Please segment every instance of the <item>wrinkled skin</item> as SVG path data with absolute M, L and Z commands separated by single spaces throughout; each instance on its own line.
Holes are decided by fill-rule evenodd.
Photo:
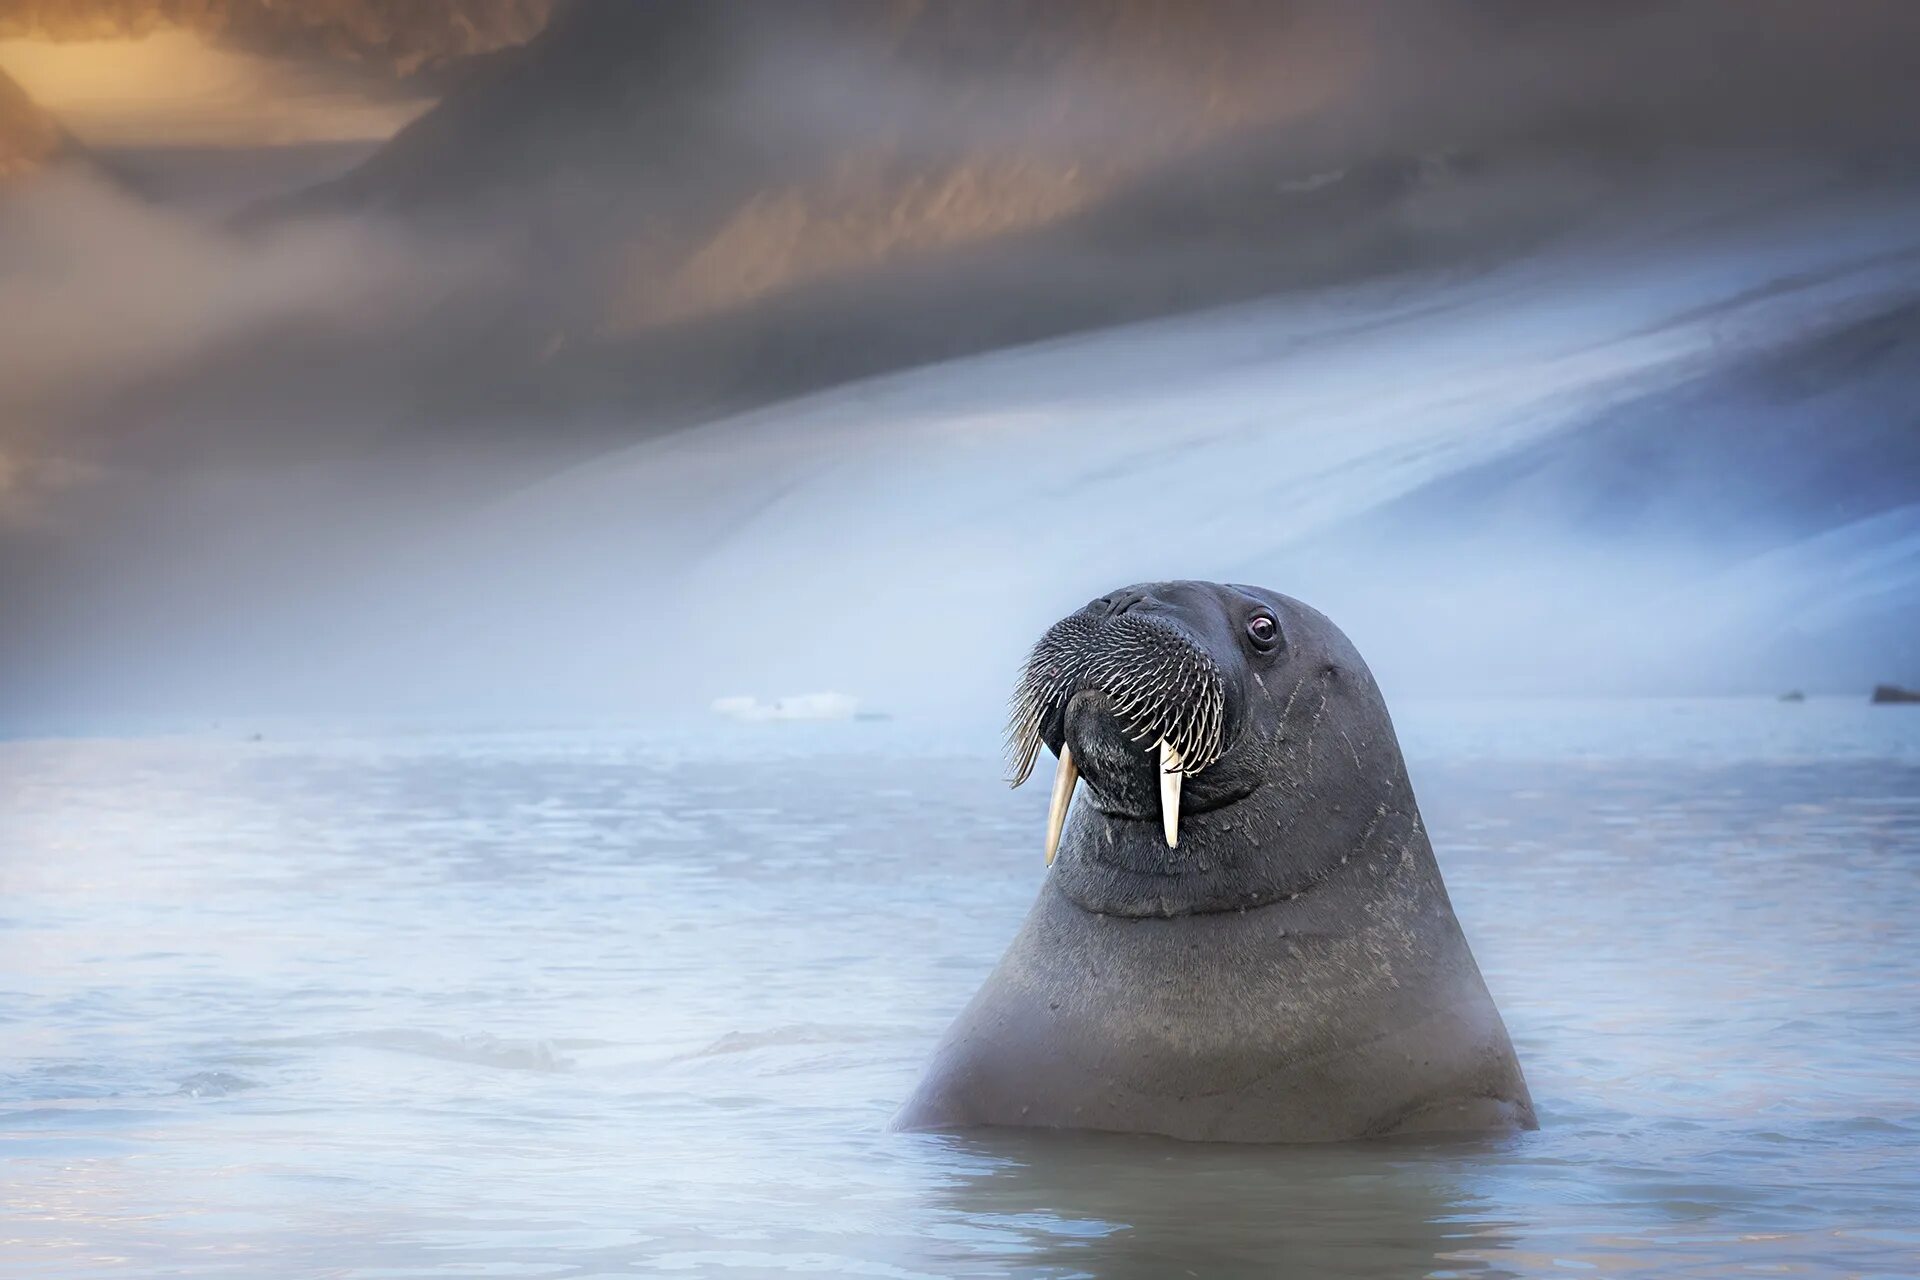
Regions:
M 1227 686 L 1225 753 L 1184 782 L 1177 849 L 1162 836 L 1156 756 L 1130 740 L 1101 689 L 1077 689 L 1038 719 L 1047 749 L 1070 745 L 1083 779 L 1056 860 L 1027 919 L 993 974 L 947 1034 L 896 1124 L 915 1129 L 1016 1125 L 1144 1132 L 1198 1140 L 1281 1142 L 1339 1140 L 1398 1133 L 1535 1127 L 1532 1103 L 1505 1030 L 1451 909 L 1381 696 L 1365 664 L 1333 623 L 1294 599 L 1256 588 L 1179 581 L 1133 587 L 1097 600 L 1050 631 L 1098 647 L 1126 621 L 1172 627 L 1210 658 Z M 1278 642 L 1261 646 L 1247 627 L 1261 613 L 1278 623 Z

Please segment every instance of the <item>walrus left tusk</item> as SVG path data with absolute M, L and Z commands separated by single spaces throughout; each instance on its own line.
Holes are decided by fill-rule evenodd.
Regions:
M 1177 847 L 1181 788 L 1183 777 L 1181 755 L 1163 738 L 1159 744 L 1160 790 L 1165 838 L 1169 848 Z
M 1063 741 L 1058 759 L 1058 766 L 1052 792 L 1048 817 L 1045 851 L 1045 863 L 1050 866 L 1054 860 L 1069 806 L 1079 773 L 1069 745 Z

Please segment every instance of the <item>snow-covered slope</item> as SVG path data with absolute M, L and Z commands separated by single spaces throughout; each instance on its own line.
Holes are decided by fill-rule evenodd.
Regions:
M 1892 679 L 1915 661 L 1880 624 L 1914 616 L 1914 400 L 1920 229 L 1910 198 L 1791 199 L 1785 190 L 1773 211 L 1731 223 L 1699 206 L 1489 272 L 1327 292 L 1026 348 L 858 385 L 639 445 L 531 489 L 443 549 L 461 571 L 405 569 L 416 586 L 405 646 L 427 689 L 476 690 L 546 706 L 702 702 L 718 693 L 836 687 L 888 708 L 978 710 L 996 703 L 1023 648 L 1047 621 L 1097 593 L 1130 581 L 1180 575 L 1255 581 L 1308 598 L 1345 624 L 1391 688 L 1592 690 L 1845 685 L 1881 662 Z M 1829 381 L 1878 389 L 1855 404 L 1845 451 L 1832 457 L 1833 402 L 1772 393 L 1769 430 L 1788 441 L 1742 463 L 1743 379 L 1849 341 L 1862 348 Z M 1659 427 L 1620 430 L 1671 403 L 1673 440 L 1697 426 L 1721 441 L 1704 482 L 1697 453 L 1661 454 Z M 1865 620 L 1883 638 L 1841 670 L 1817 646 Z M 1533 452 L 1577 458 L 1593 483 L 1513 465 Z M 1857 474 L 1878 476 L 1870 511 L 1835 502 Z M 1804 645 L 1781 647 L 1790 620 Z

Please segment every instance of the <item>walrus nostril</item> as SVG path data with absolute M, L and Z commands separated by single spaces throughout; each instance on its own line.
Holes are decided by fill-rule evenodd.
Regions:
M 1111 616 L 1124 614 L 1147 599 L 1146 593 L 1131 589 L 1123 589 L 1111 593 L 1097 602 L 1104 606 L 1106 613 Z

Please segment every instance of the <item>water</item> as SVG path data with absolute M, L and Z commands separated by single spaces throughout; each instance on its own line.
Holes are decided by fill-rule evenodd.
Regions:
M 674 738 L 597 730 L 534 733 L 298 728 L 0 745 L 0 1267 L 7 1275 L 397 1276 L 915 1276 L 1920 1275 L 1920 711 L 1816 700 L 1801 707 L 1759 702 L 1428 705 L 1400 709 L 1415 779 L 1458 910 L 1526 1067 L 1545 1127 L 1530 1135 L 1315 1148 L 1221 1148 L 1133 1138 L 1032 1134 L 896 1135 L 884 1128 L 938 1035 L 992 965 L 1036 890 L 1043 794 L 1001 787 L 989 733 L 874 724 L 713 729 Z

